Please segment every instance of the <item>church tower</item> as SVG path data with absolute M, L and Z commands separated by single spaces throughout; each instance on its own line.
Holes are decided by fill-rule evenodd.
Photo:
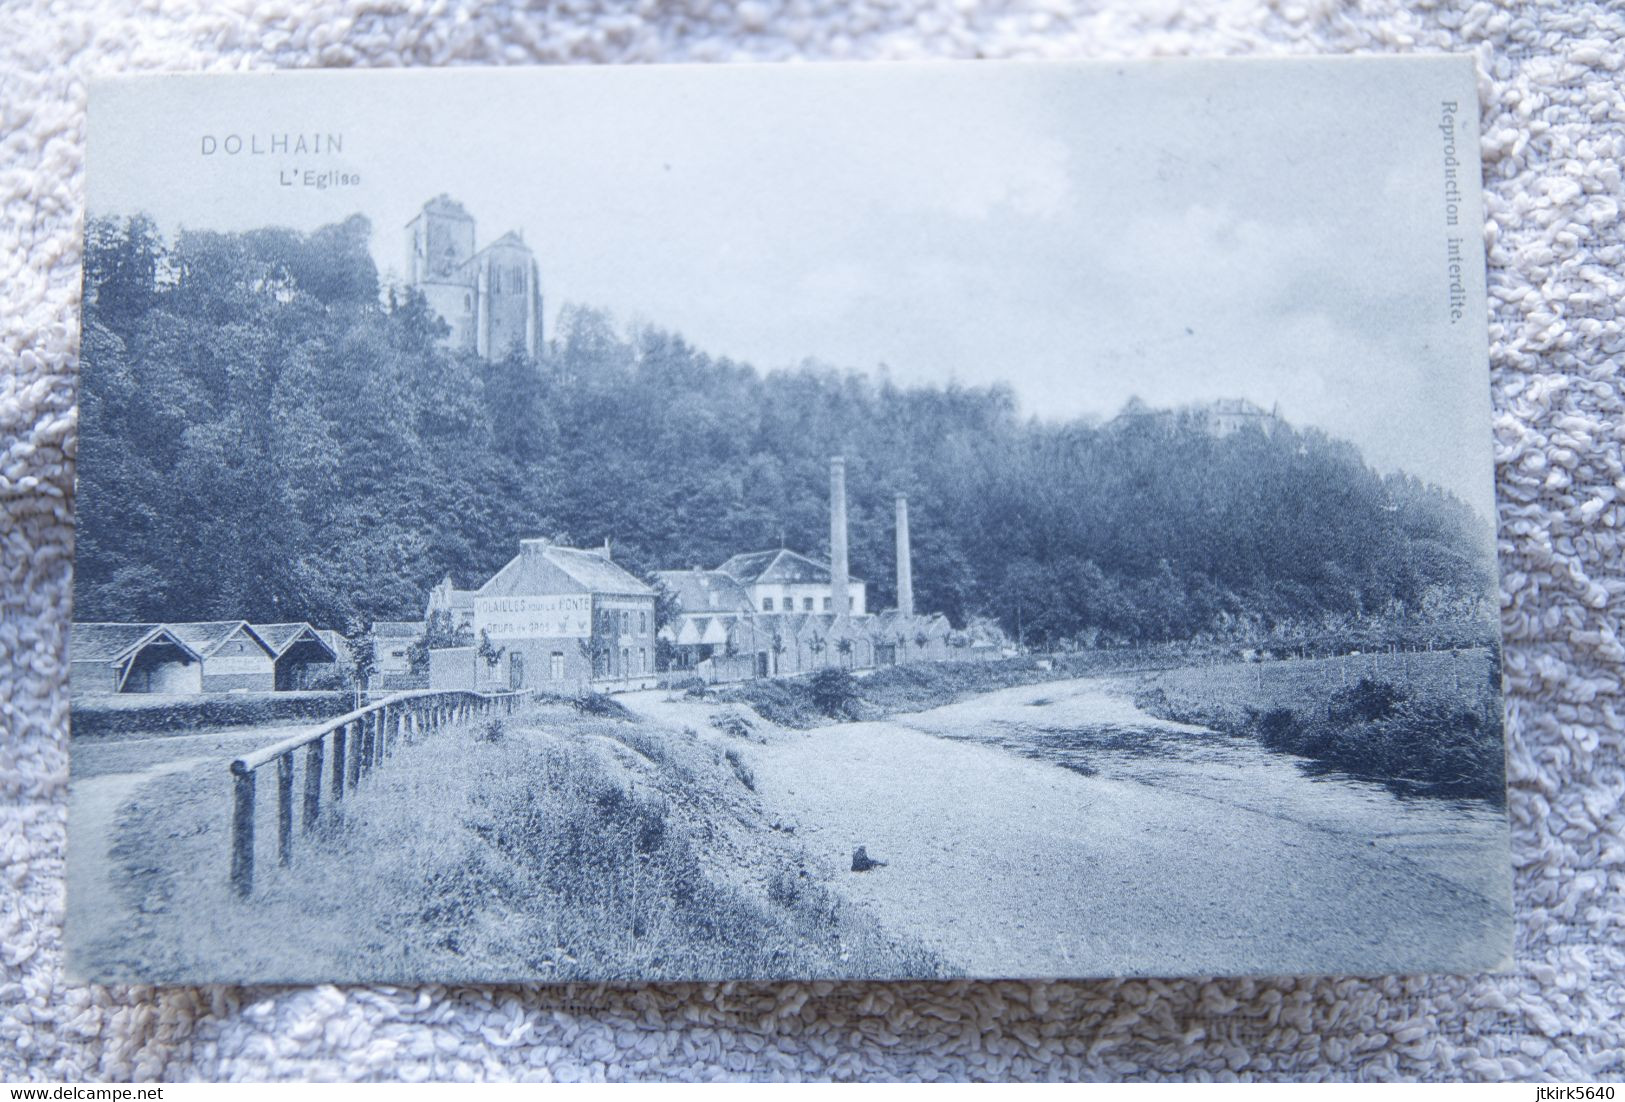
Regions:
M 539 357 L 543 345 L 542 304 L 538 264 L 520 235 L 510 232 L 485 248 L 475 251 L 475 220 L 458 201 L 443 194 L 428 201 L 405 228 L 407 281 L 424 295 L 427 303 L 450 328 L 449 347 L 472 351 L 486 359 L 500 359 L 517 348 L 533 358 Z

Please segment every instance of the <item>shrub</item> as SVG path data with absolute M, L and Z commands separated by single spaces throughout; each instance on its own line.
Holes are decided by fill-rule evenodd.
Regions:
M 1334 723 L 1345 724 L 1358 721 L 1371 721 L 1383 719 L 1392 714 L 1397 706 L 1406 699 L 1405 694 L 1397 685 L 1370 677 L 1362 677 L 1355 685 L 1334 693 L 1327 707 L 1327 718 Z
M 827 717 L 815 704 L 809 680 L 791 680 L 763 679 L 731 687 L 716 694 L 717 700 L 747 704 L 766 720 L 779 725 L 800 728 L 810 727 Z M 744 716 L 722 719 L 723 729 L 743 737 L 750 727 Z M 739 723 L 745 723 L 745 730 L 736 729 Z
M 810 678 L 807 685 L 814 706 L 825 715 L 838 719 L 848 719 L 857 718 L 859 695 L 856 681 L 851 672 L 843 668 L 836 667 L 821 670 Z
M 772 903 L 785 908 L 793 908 L 801 899 L 803 892 L 802 874 L 788 869 L 780 869 L 773 874 L 767 885 L 767 896 Z
M 1284 708 L 1276 708 L 1262 714 L 1256 721 L 1256 730 L 1259 740 L 1272 749 L 1294 752 L 1301 741 L 1302 727 L 1294 711 Z
M 506 730 L 504 721 L 499 718 L 493 718 L 480 725 L 477 735 L 480 741 L 495 743 L 501 742 L 505 736 Z
M 314 722 L 344 714 L 354 708 L 354 695 L 342 692 L 257 693 L 253 694 L 224 694 L 179 698 L 147 699 L 134 695 L 78 700 L 72 704 L 71 733 L 75 738 L 130 733 L 186 733 L 214 727 L 248 727 L 302 720 Z
M 630 720 L 634 718 L 632 713 L 623 705 L 606 694 L 595 692 L 587 692 L 573 698 L 571 702 L 573 707 L 584 714 L 624 720 Z
M 738 711 L 731 709 L 715 718 L 714 724 L 717 728 L 725 733 L 738 738 L 750 738 L 754 732 L 754 726 L 745 715 Z
M 1504 799 L 1504 741 L 1499 719 L 1445 700 L 1406 701 L 1385 718 L 1368 725 L 1358 745 L 1348 747 L 1367 771 L 1417 780 L 1443 795 L 1475 796 L 1497 800 Z

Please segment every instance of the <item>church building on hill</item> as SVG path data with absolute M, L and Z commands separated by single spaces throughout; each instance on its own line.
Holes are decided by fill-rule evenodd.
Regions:
M 430 308 L 451 328 L 447 341 L 452 348 L 470 350 L 486 360 L 500 360 L 516 349 L 535 360 L 543 347 L 543 306 L 538 263 L 520 233 L 510 231 L 476 251 L 475 220 L 460 203 L 444 194 L 429 200 L 405 228 L 407 284 L 423 294 Z

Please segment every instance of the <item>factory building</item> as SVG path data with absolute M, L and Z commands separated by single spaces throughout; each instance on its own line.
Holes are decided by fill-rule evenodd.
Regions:
M 655 577 L 679 607 L 677 615 L 662 630 L 662 638 L 670 645 L 674 667 L 713 682 L 801 674 L 836 666 L 859 669 L 917 661 L 943 661 L 952 657 L 950 624 L 941 615 L 921 616 L 914 613 L 911 554 L 906 496 L 896 496 L 896 539 L 898 608 L 871 615 L 867 608 L 867 585 L 849 572 L 844 458 L 831 459 L 830 521 L 831 559 L 826 563 L 787 549 L 735 555 L 714 570 L 660 571 Z
M 831 565 L 787 549 L 738 554 L 720 565 L 716 572 L 732 578 L 744 592 L 753 611 L 764 613 L 836 613 L 834 576 Z M 848 577 L 846 588 L 847 615 L 862 616 L 866 614 L 866 587 L 862 579 Z

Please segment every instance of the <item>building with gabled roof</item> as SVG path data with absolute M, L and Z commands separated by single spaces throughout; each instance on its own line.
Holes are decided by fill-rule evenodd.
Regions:
M 544 539 L 524 539 L 517 554 L 475 592 L 472 624 L 476 643 L 468 687 L 484 691 L 535 687 L 542 691 L 575 692 L 598 683 L 602 687 L 648 687 L 654 685 L 656 591 L 613 561 L 609 544 L 589 549 L 566 547 Z
M 455 586 L 452 576 L 448 573 L 438 584 L 431 589 L 425 611 L 425 622 L 432 620 L 437 612 L 449 616 L 450 626 L 454 631 L 472 627 L 476 590 L 460 589 Z
M 271 648 L 273 656 L 275 689 L 283 691 L 308 689 L 313 681 L 337 671 L 338 651 L 308 622 L 269 624 L 250 624 L 251 629 Z
M 180 694 L 233 691 L 273 691 L 276 687 L 276 651 L 246 620 L 175 623 L 74 623 L 70 635 L 70 668 L 75 693 L 149 693 Z
M 275 652 L 253 629 L 246 620 L 165 624 L 167 628 L 202 657 L 201 686 L 204 692 L 235 691 L 275 691 Z
M 840 611 L 833 607 L 833 578 L 830 564 L 785 548 L 735 555 L 719 566 L 716 570 L 731 577 L 745 590 L 753 609 L 759 612 L 779 612 L 834 613 Z M 849 576 L 847 580 L 848 615 L 861 616 L 866 615 L 866 585 L 861 579 Z
M 76 694 L 131 693 L 201 693 L 202 655 L 164 625 L 153 623 L 128 623 L 76 622 L 71 625 L 68 651 L 72 693 Z
M 368 689 L 375 691 L 419 689 L 428 687 L 427 672 L 412 670 L 410 654 L 412 646 L 426 634 L 425 621 L 393 621 L 379 620 L 371 623 L 370 634 L 373 645 L 373 671 L 368 680 Z
M 691 570 L 667 570 L 654 572 L 655 579 L 670 595 L 684 614 L 716 616 L 749 612 L 753 609 L 749 593 L 733 576 L 720 570 L 705 570 L 697 567 Z

